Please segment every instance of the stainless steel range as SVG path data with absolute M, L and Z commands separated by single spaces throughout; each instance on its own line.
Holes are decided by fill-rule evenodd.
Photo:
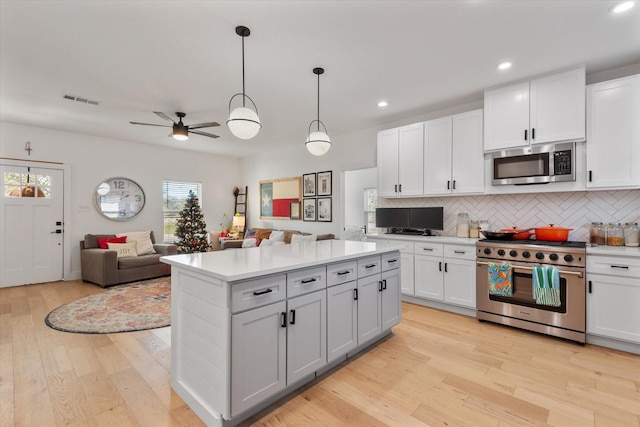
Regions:
M 586 336 L 586 281 L 585 277 L 586 255 L 586 242 L 551 242 L 531 240 L 517 240 L 505 241 L 484 239 L 476 243 L 476 291 L 477 319 L 494 322 L 568 339 L 584 343 Z M 537 303 L 533 295 L 533 266 L 555 266 L 559 271 L 560 305 L 556 307 Z M 489 294 L 489 278 L 488 270 L 490 262 L 510 264 L 512 268 L 512 296 L 493 295 Z

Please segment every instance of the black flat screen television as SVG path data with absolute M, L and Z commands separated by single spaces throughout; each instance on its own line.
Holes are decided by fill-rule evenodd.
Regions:
M 443 230 L 443 207 L 427 207 L 423 208 L 376 208 L 376 227 L 390 229 L 390 233 L 405 234 L 423 234 L 435 230 Z

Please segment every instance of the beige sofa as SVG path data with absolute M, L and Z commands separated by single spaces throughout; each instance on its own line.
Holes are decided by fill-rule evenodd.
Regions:
M 291 243 L 291 236 L 295 234 L 305 236 L 311 235 L 313 233 L 302 232 L 295 230 L 280 230 L 284 232 L 284 243 L 288 244 Z M 221 249 L 242 248 L 243 240 L 226 240 L 221 243 Z M 256 237 L 261 240 L 268 239 L 272 231 L 275 231 L 275 229 L 256 228 L 252 229 L 255 233 Z M 327 233 L 329 234 L 318 234 L 315 240 L 328 240 L 335 239 L 334 234 Z
M 177 253 L 177 246 L 172 244 L 155 244 L 153 232 L 149 234 L 156 253 L 133 257 L 117 258 L 117 251 L 99 248 L 98 238 L 113 238 L 115 234 L 105 234 L 101 235 L 89 234 L 85 235 L 84 240 L 80 241 L 81 271 L 82 280 L 106 287 L 141 280 L 170 275 L 171 271 L 170 265 L 160 262 L 159 257 L 166 255 L 172 255 Z

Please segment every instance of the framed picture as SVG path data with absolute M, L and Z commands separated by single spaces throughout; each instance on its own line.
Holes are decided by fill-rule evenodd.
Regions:
M 269 180 L 259 182 L 260 194 L 260 219 L 290 219 L 291 215 L 291 202 L 300 202 L 301 186 L 301 178 L 297 176 L 298 177 Z
M 304 174 L 302 179 L 303 181 L 303 197 L 316 197 L 316 173 L 311 173 L 309 174 Z
M 325 198 L 317 198 L 317 221 L 322 222 L 332 222 L 332 197 L 327 197 Z
M 332 196 L 332 171 L 327 171 L 325 172 L 317 172 L 317 196 Z
M 316 221 L 316 199 L 303 199 L 303 220 L 306 221 Z
M 290 219 L 294 220 L 298 220 L 301 219 L 300 212 L 300 203 L 299 201 L 297 202 L 291 202 L 290 205 Z

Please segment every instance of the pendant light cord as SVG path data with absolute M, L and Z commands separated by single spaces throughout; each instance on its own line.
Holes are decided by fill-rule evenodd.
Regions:
M 244 56 L 245 58 L 244 49 L 244 43 L 245 35 L 242 35 L 242 71 L 243 91 L 243 98 L 242 96 L 243 102 L 243 107 L 245 107 L 245 92 L 246 94 L 245 87 L 245 67 Z
M 319 113 L 320 103 L 319 96 L 320 90 L 319 92 L 320 82 L 320 73 L 318 73 L 317 76 L 318 76 L 318 80 L 317 87 L 318 87 L 317 92 L 318 92 L 317 97 L 317 128 L 318 132 L 320 130 L 319 127 L 320 122 L 319 119 Z

